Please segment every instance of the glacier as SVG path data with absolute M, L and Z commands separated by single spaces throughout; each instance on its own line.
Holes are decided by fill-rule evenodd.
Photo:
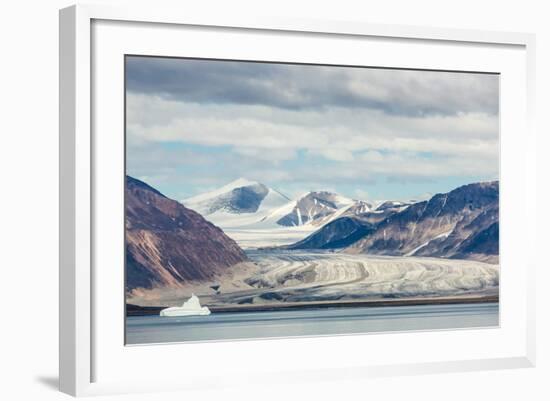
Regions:
M 222 295 L 223 301 L 231 303 L 262 302 L 273 299 L 289 302 L 384 299 L 389 298 L 472 297 L 498 296 L 499 286 L 499 266 L 471 260 L 460 260 L 424 257 L 406 257 L 359 255 L 353 255 L 335 252 L 307 251 L 277 251 L 248 251 L 249 257 L 258 265 L 258 270 L 245 281 L 253 288 L 246 292 Z

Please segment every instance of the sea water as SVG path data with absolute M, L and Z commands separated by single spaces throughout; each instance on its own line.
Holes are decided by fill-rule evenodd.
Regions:
M 126 317 L 126 341 L 127 345 L 179 342 L 247 339 L 262 338 L 331 335 L 401 331 L 412 330 L 429 330 L 492 327 L 497 327 L 499 323 L 499 303 L 372 307 L 343 307 L 296 310 L 213 313 L 207 316 L 170 317 L 150 316 L 136 316 Z

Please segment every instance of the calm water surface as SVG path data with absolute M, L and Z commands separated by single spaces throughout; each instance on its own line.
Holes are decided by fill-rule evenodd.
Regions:
M 223 313 L 214 313 L 208 316 L 174 317 L 147 316 L 127 318 L 126 339 L 127 344 L 137 344 L 258 338 L 348 334 L 393 331 L 486 327 L 498 326 L 499 318 L 499 310 L 498 303 L 482 304 L 440 305 L 338 308 L 282 311 Z

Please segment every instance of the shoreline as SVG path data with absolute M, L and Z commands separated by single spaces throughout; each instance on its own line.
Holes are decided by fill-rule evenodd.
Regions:
M 499 303 L 499 295 L 488 295 L 486 296 L 472 296 L 452 297 L 430 298 L 413 298 L 391 299 L 363 300 L 327 301 L 285 303 L 271 304 L 261 304 L 255 305 L 251 304 L 239 305 L 217 306 L 208 306 L 212 313 L 251 312 L 295 310 L 328 309 L 330 308 L 353 307 L 359 308 L 364 307 L 410 306 L 429 305 L 464 304 L 493 303 Z M 142 306 L 130 304 L 126 304 L 126 317 L 133 316 L 143 316 L 158 315 L 162 309 L 168 306 Z

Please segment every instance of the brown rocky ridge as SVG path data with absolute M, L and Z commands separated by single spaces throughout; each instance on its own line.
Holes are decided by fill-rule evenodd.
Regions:
M 130 293 L 140 288 L 146 289 L 157 288 L 179 288 L 188 282 L 208 280 L 224 272 L 232 266 L 247 260 L 247 257 L 241 248 L 219 228 L 206 220 L 199 214 L 176 201 L 168 198 L 158 191 L 140 180 L 127 176 L 126 181 L 125 221 L 126 235 L 126 292 Z

